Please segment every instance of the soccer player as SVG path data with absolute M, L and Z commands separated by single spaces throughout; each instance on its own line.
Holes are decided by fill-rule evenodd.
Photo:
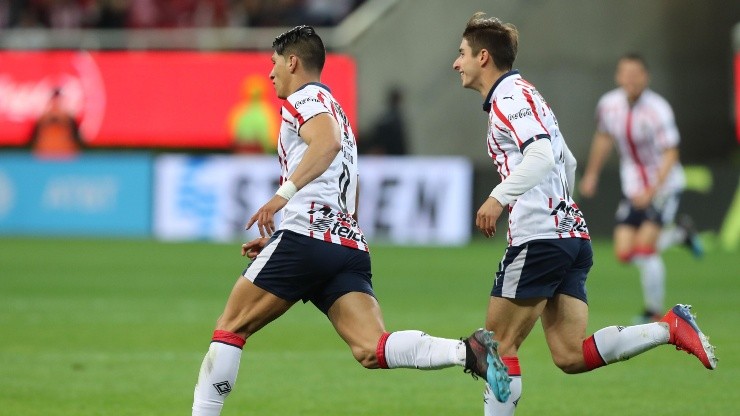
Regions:
M 503 403 L 490 399 L 496 384 L 491 382 L 484 393 L 486 415 L 512 415 L 520 399 L 522 388 L 521 368 L 517 356 L 518 350 L 539 318 L 554 362 L 563 371 L 570 374 L 580 373 L 630 358 L 662 344 L 671 344 L 696 356 L 706 368 L 713 369 L 716 365 L 714 350 L 698 327 L 687 305 L 677 305 L 667 312 L 661 322 L 628 327 L 608 326 L 586 337 L 588 310 L 585 282 L 592 263 L 592 251 L 587 226 L 582 213 L 572 198 L 576 161 L 566 145 L 553 112 L 540 93 L 512 67 L 518 50 L 518 32 L 515 26 L 477 12 L 467 23 L 453 68 L 460 74 L 462 86 L 479 92 L 484 99 L 483 108 L 488 114 L 488 129 L 485 146 L 502 179 L 477 212 L 476 225 L 487 238 L 495 236 L 498 217 L 506 209 L 509 217 L 508 246 L 496 274 L 487 313 L 486 328 L 495 332 L 499 351 L 512 379 L 510 397 Z
M 579 186 L 582 195 L 589 198 L 595 195 L 600 172 L 615 142 L 619 150 L 621 182 L 623 197 L 616 214 L 617 225 L 614 231 L 615 254 L 621 262 L 635 264 L 640 272 L 644 301 L 644 313 L 635 320 L 642 322 L 658 321 L 664 308 L 665 286 L 665 267 L 660 253 L 661 249 L 683 240 L 697 256 L 701 256 L 702 250 L 698 237 L 690 225 L 690 219 L 683 217 L 676 227 L 662 228 L 673 223 L 684 182 L 683 171 L 679 161 L 679 134 L 670 105 L 664 98 L 648 88 L 649 76 L 645 60 L 638 54 L 627 54 L 619 59 L 615 78 L 619 87 L 603 95 L 598 103 L 596 112 L 597 126 L 586 170 Z
M 253 260 L 237 281 L 217 322 L 210 346 L 202 364 L 194 394 L 193 416 L 220 415 L 224 401 L 234 386 L 245 340 L 288 310 L 299 300 L 310 301 L 326 315 L 357 361 L 367 368 L 402 368 L 437 369 L 459 365 L 467 372 L 497 384 L 503 401 L 507 397 L 509 380 L 506 369 L 497 353 L 491 332 L 480 329 L 464 340 L 441 339 L 415 330 L 386 333 L 381 312 L 371 284 L 371 263 L 367 244 L 355 218 L 358 183 L 356 139 L 345 114 L 328 87 L 319 81 L 325 59 L 325 50 L 321 39 L 311 26 L 297 26 L 274 39 L 270 78 L 279 98 L 284 99 L 278 145 L 278 159 L 282 170 L 280 186 L 275 195 L 248 220 L 247 229 L 256 224 L 262 237 L 244 244 L 241 253 Z M 274 216 L 280 209 L 284 218 L 278 228 L 275 223 Z

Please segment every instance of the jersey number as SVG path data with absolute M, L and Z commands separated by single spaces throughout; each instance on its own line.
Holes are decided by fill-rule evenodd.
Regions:
M 347 192 L 349 187 L 350 181 L 350 174 L 348 166 L 344 163 L 342 163 L 342 167 L 343 171 L 339 179 L 339 187 L 340 193 L 338 197 L 338 203 L 340 208 L 343 213 L 347 213 Z

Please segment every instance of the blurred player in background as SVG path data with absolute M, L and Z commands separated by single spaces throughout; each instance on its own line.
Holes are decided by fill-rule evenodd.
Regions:
M 61 88 L 54 88 L 45 109 L 34 125 L 29 142 L 30 147 L 35 155 L 42 158 L 68 158 L 76 156 L 84 146 L 84 141 L 81 134 L 77 120 L 65 105 L 63 93 Z
M 193 415 L 218 415 L 236 380 L 243 347 L 247 338 L 284 313 L 299 300 L 310 301 L 325 314 L 343 340 L 348 344 L 354 357 L 366 368 L 401 368 L 438 369 L 459 365 L 472 375 L 498 381 L 503 395 L 508 392 L 508 377 L 490 332 L 480 329 L 464 341 L 432 337 L 420 331 L 386 332 L 380 307 L 375 297 L 371 281 L 371 263 L 367 245 L 355 217 L 358 181 L 356 140 L 344 112 L 320 77 L 325 61 L 325 50 L 322 41 L 311 26 L 299 26 L 277 37 L 273 44 L 273 66 L 270 76 L 278 97 L 284 100 L 277 156 L 282 168 L 281 185 L 275 195 L 250 218 L 247 229 L 256 223 L 262 237 L 242 245 L 242 254 L 254 260 L 237 280 L 216 327 L 209 350 L 202 364 L 194 394 Z M 277 229 L 273 217 L 282 209 L 283 220 Z
M 601 329 L 586 338 L 588 311 L 585 282 L 592 263 L 592 248 L 584 217 L 572 198 L 576 162 L 561 134 L 554 113 L 533 85 L 522 78 L 518 71 L 512 69 L 518 47 L 518 32 L 515 27 L 479 12 L 470 19 L 463 33 L 458 56 L 452 66 L 460 74 L 463 87 L 478 91 L 484 99 L 483 108 L 488 114 L 487 150 L 502 179 L 477 212 L 476 225 L 486 237 L 494 236 L 498 219 L 506 206 L 509 215 L 508 246 L 495 278 L 487 313 L 486 328 L 493 331 L 499 344 L 498 350 L 512 377 L 510 397 L 504 404 L 492 399 L 490 388 L 485 391 L 485 415 L 513 415 L 522 393 L 521 370 L 517 352 L 539 318 L 553 359 L 557 367 L 570 374 L 586 372 L 605 365 L 628 359 L 659 345 L 670 344 L 697 356 L 706 368 L 713 369 L 716 364 L 713 349 L 697 326 L 686 305 L 675 305 L 660 322 L 628 327 L 612 326 Z
M 702 255 L 702 247 L 689 218 L 684 215 L 675 227 L 673 222 L 684 185 L 683 171 L 679 161 L 679 134 L 671 107 L 664 98 L 648 88 L 649 76 L 645 60 L 638 54 L 627 54 L 619 59 L 616 72 L 616 81 L 619 87 L 602 96 L 596 109 L 597 126 L 587 166 L 579 187 L 582 195 L 589 198 L 595 195 L 600 172 L 615 142 L 619 150 L 621 180 L 623 197 L 616 214 L 617 225 L 614 232 L 615 254 L 621 262 L 634 264 L 639 268 L 644 298 L 644 313 L 635 320 L 641 322 L 658 321 L 662 316 L 665 294 L 665 267 L 659 251 L 680 241 L 689 246 L 698 258 Z

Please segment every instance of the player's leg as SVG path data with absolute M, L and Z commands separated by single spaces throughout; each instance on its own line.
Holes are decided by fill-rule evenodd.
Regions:
M 414 330 L 398 331 L 390 333 L 386 332 L 383 324 L 382 313 L 376 299 L 368 294 L 360 292 L 350 292 L 338 298 L 329 309 L 327 315 L 338 333 L 350 348 L 355 359 L 366 368 L 403 368 L 436 369 L 465 364 L 465 346 L 462 341 L 435 337 L 428 335 L 421 331 Z
M 509 388 L 510 394 L 504 402 L 499 402 L 488 384 L 484 393 L 484 415 L 489 416 L 508 416 L 513 415 L 522 393 L 522 375 L 518 357 L 518 350 L 539 318 L 547 302 L 545 298 L 511 299 L 495 296 L 491 296 L 489 303 L 486 322 L 486 328 L 494 332 L 495 339 L 499 342 L 498 351 L 511 379 Z
M 665 198 L 659 209 L 661 216 L 661 220 L 664 225 L 657 243 L 657 249 L 661 252 L 670 247 L 676 245 L 682 245 L 689 249 L 696 258 L 702 258 L 704 253 L 704 248 L 693 221 L 689 215 L 683 214 L 676 219 L 681 196 L 679 192 Z
M 296 245 L 301 242 L 296 240 L 296 235 L 280 231 L 275 234 L 235 284 L 227 301 L 224 311 L 218 320 L 208 352 L 203 360 L 194 394 L 193 415 L 204 416 L 219 415 L 225 399 L 233 387 L 238 372 L 243 345 L 248 337 L 285 312 L 299 299 L 302 283 L 299 269 L 304 260 L 296 257 Z
M 235 284 L 229 297 L 224 312 L 218 320 L 209 349 L 202 363 L 194 393 L 193 416 L 211 416 L 220 414 L 225 399 L 233 388 L 238 373 L 243 345 L 248 337 L 288 310 L 294 302 L 284 300 L 262 289 L 244 277 L 240 277 Z
M 639 269 L 645 309 L 642 322 L 648 322 L 657 321 L 661 317 L 664 310 L 665 288 L 665 267 L 660 252 L 657 251 L 656 246 L 657 240 L 661 232 L 662 227 L 659 223 L 652 221 L 644 221 L 638 229 L 635 235 L 635 247 L 632 261 Z
M 629 263 L 631 262 L 635 247 L 635 237 L 637 233 L 637 227 L 629 224 L 618 224 L 615 228 L 613 233 L 614 253 L 618 260 L 623 263 Z
M 669 197 L 665 198 L 660 208 L 662 225 L 664 225 L 656 244 L 657 250 L 661 252 L 675 245 L 685 243 L 687 236 L 687 230 L 683 227 L 678 225 L 675 221 L 675 219 L 680 199 L 680 195 L 676 194 Z

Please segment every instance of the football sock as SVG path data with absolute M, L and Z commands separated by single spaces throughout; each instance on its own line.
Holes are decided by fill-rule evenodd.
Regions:
M 239 336 L 227 331 L 215 330 L 211 344 L 202 364 L 194 393 L 193 409 L 192 416 L 216 416 L 220 414 L 226 397 L 234 386 L 239 367 L 242 350 L 245 340 Z
M 655 252 L 650 254 L 636 254 L 633 258 L 633 262 L 639 267 L 645 307 L 646 310 L 656 315 L 661 313 L 664 307 L 665 287 L 665 267 L 662 258 Z
M 513 357 L 502 357 L 502 360 L 509 370 L 508 373 L 511 378 L 510 388 L 511 394 L 505 403 L 501 403 L 496 399 L 487 382 L 484 394 L 484 416 L 512 416 L 521 397 L 522 389 L 522 385 L 521 372 L 518 357 Z
M 381 368 L 402 368 L 435 369 L 450 367 L 455 365 L 464 366 L 466 351 L 463 341 L 457 340 L 445 339 L 431 336 L 423 332 L 415 330 L 408 330 L 394 332 L 384 335 L 379 342 L 377 351 L 378 359 Z
M 589 371 L 605 365 L 628 359 L 660 345 L 668 343 L 669 337 L 669 330 L 664 323 L 654 323 L 626 327 L 612 326 L 601 329 L 597 331 L 583 342 L 584 360 Z

